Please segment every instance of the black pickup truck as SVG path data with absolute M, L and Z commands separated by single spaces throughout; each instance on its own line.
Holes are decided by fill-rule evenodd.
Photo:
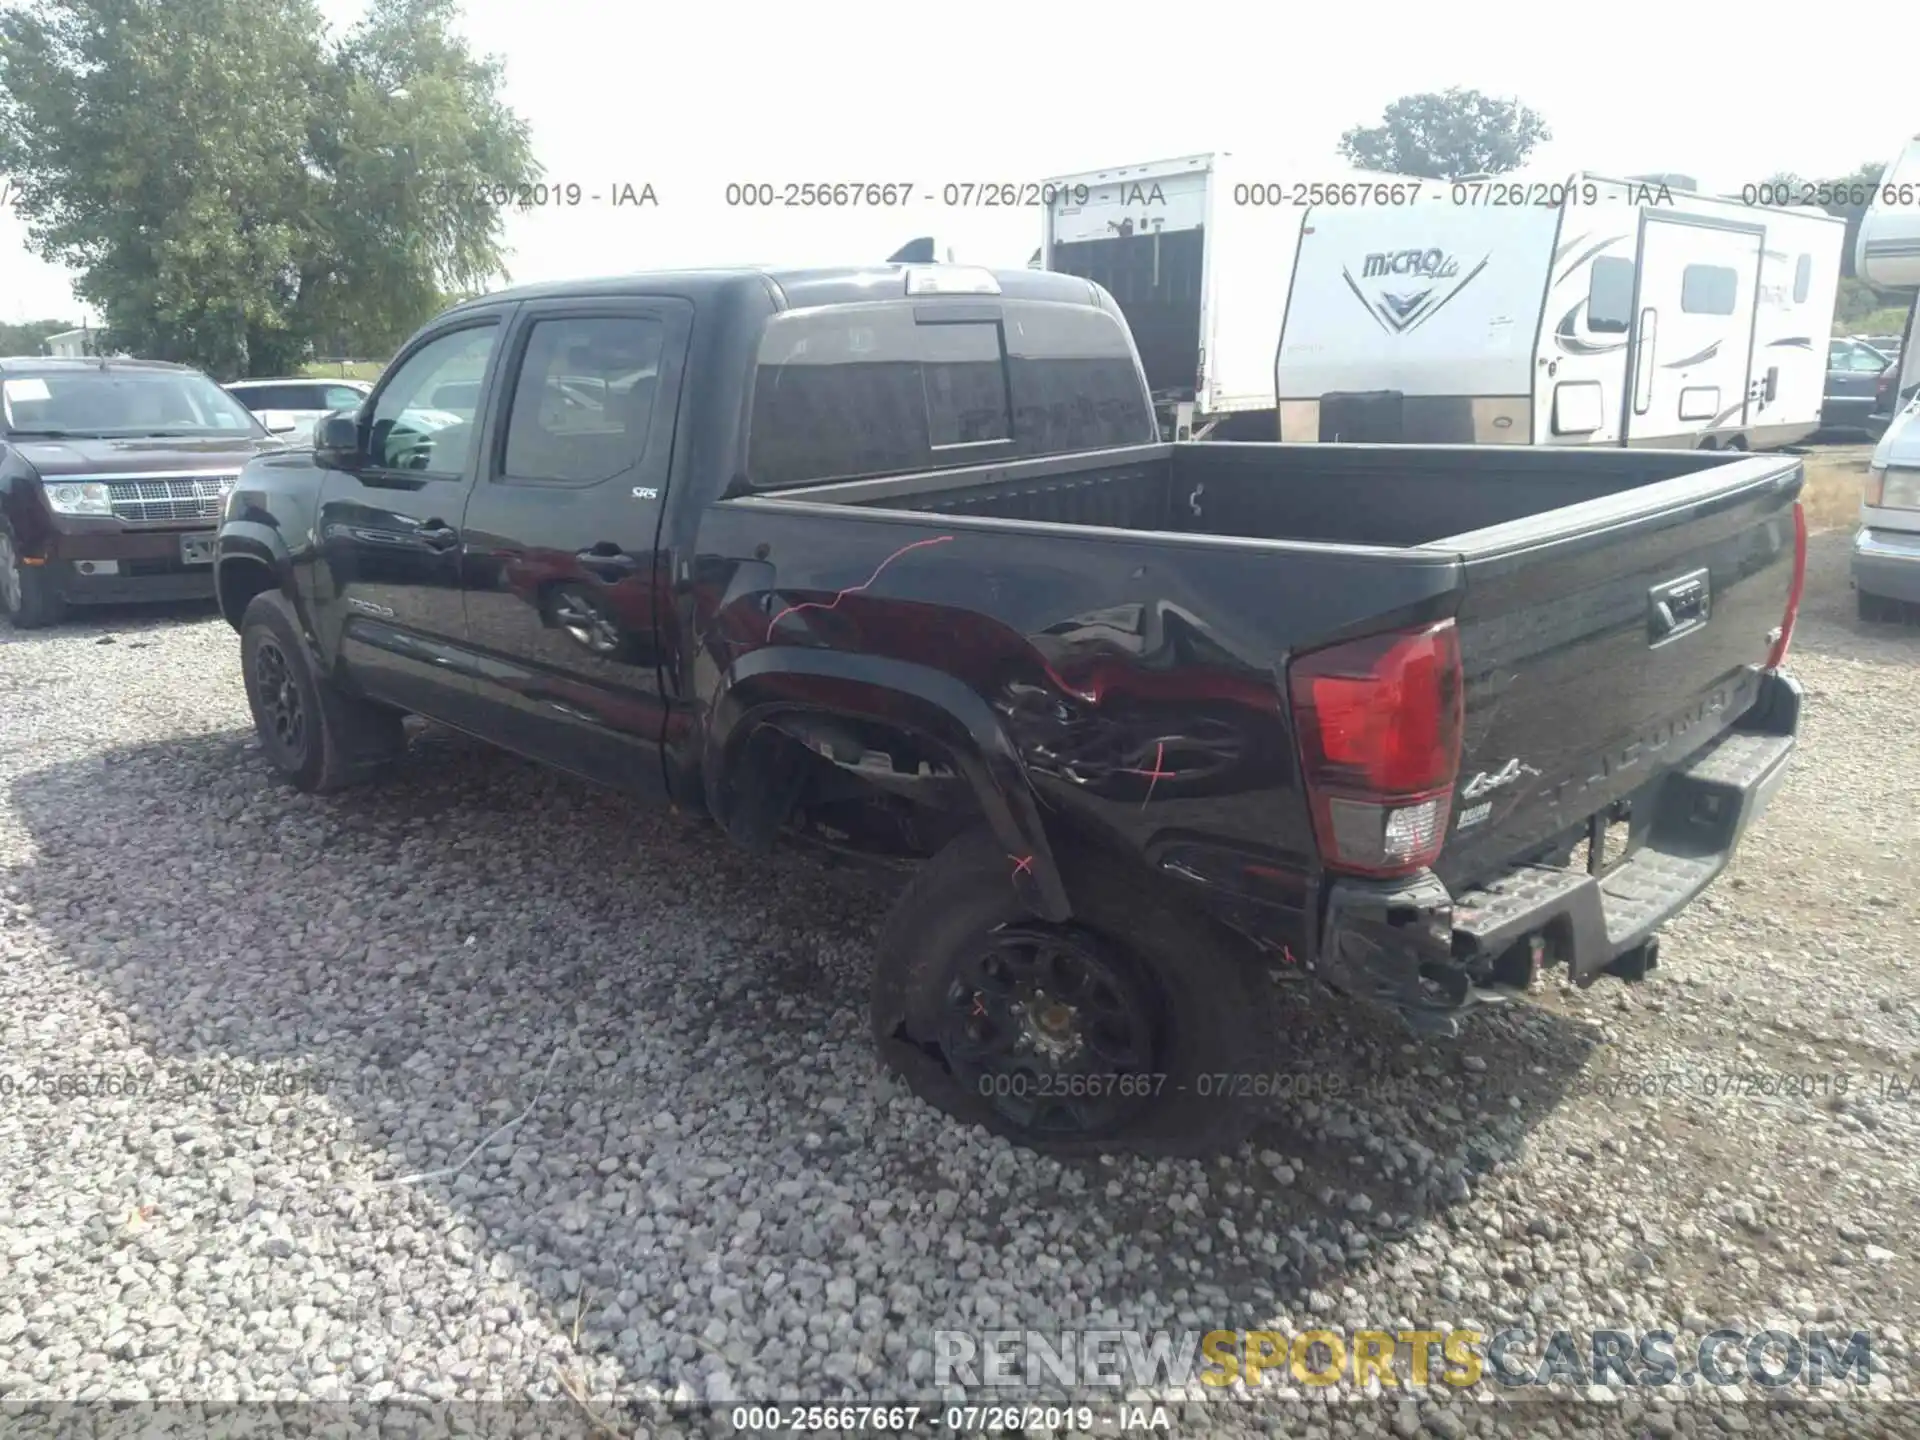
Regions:
M 242 473 L 219 532 L 218 585 L 267 759 L 298 787 L 323 791 L 378 773 L 405 747 L 402 713 L 415 712 L 592 779 L 696 807 L 747 848 L 792 835 L 917 870 L 882 930 L 870 1001 L 875 1043 L 923 1097 L 1024 1143 L 1072 1153 L 1112 1146 L 1193 1153 L 1237 1142 L 1277 1050 L 1272 973 L 1290 969 L 1445 1034 L 1474 1000 L 1521 994 L 1544 965 L 1639 979 L 1657 960 L 1656 928 L 1713 880 L 1778 783 L 1795 742 L 1801 691 L 1782 671 L 1805 571 L 1800 462 L 1790 457 L 1616 450 L 1160 442 L 1129 331 L 1104 290 L 1066 275 L 907 264 L 838 270 L 666 273 L 512 290 L 453 308 L 404 347 L 360 412 L 324 418 L 312 452 L 258 459 Z

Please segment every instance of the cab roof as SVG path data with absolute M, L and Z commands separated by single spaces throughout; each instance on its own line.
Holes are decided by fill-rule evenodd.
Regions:
M 909 270 L 958 270 L 991 273 L 999 287 L 999 298 L 1099 306 L 1097 293 L 1089 281 L 1069 275 L 1038 270 L 944 265 L 875 264 L 832 268 L 780 268 L 748 266 L 651 272 L 515 286 L 461 303 L 455 311 L 531 300 L 668 293 L 698 300 L 749 287 L 768 288 L 783 309 L 906 298 L 906 275 Z

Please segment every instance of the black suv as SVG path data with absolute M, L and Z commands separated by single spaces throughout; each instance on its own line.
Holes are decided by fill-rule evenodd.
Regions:
M 212 597 L 214 540 L 225 497 L 246 460 L 282 447 L 240 403 L 198 370 L 165 362 L 31 357 L 0 359 L 0 608 L 18 629 L 54 624 L 71 602 Z

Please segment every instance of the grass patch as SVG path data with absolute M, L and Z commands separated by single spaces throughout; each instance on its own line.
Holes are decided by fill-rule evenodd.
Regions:
M 1897 305 L 1876 309 L 1850 321 L 1836 318 L 1832 332 L 1835 337 L 1872 334 L 1901 336 L 1905 331 L 1907 319 L 1907 306 Z
M 1806 477 L 1801 499 L 1810 531 L 1855 526 L 1858 522 L 1868 462 L 1872 453 L 1871 446 L 1835 446 L 1811 450 L 1802 457 Z
M 384 362 L 366 361 L 351 361 L 347 362 L 314 362 L 299 367 L 297 373 L 301 378 L 322 379 L 354 379 L 372 382 L 378 379 L 384 368 Z

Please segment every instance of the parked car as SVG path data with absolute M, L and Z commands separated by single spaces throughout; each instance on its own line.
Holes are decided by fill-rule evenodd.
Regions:
M 1902 347 L 1902 338 L 1895 335 L 1854 335 L 1851 339 L 1865 344 L 1885 355 L 1891 361 L 1898 361 Z
M 206 376 L 188 367 L 149 361 L 29 357 L 0 359 L 0 607 L 17 629 L 36 628 L 58 622 L 69 603 L 212 596 L 215 531 L 225 495 L 247 459 L 282 448 L 246 409 Z
M 1782 671 L 1804 580 L 1803 468 L 1792 456 L 1616 449 L 1314 445 L 1161 443 L 1138 353 L 1109 293 L 1064 273 L 896 265 L 802 271 L 719 270 L 516 288 L 454 307 L 408 342 L 357 416 L 328 416 L 312 449 L 254 461 L 227 502 L 218 582 L 266 763 L 297 788 L 320 792 L 381 775 L 404 751 L 403 713 L 431 716 L 540 761 L 705 815 L 752 852 L 793 836 L 917 872 L 882 928 L 868 1003 L 875 1044 L 919 1095 L 1020 1143 L 1077 1153 L 1115 1147 L 1194 1153 L 1236 1143 L 1253 1123 L 1284 1044 L 1264 969 L 1286 968 L 1396 1013 L 1416 1032 L 1451 1032 L 1473 1002 L 1521 995 L 1540 968 L 1640 979 L 1658 962 L 1658 927 L 1713 880 L 1777 787 L 1796 741 L 1801 689 Z M 415 419 L 459 375 L 478 375 L 469 422 L 433 431 Z M 1608 860 L 1609 825 L 1629 830 L 1624 854 Z
M 1821 428 L 1828 430 L 1861 430 L 1877 434 L 1881 428 L 1874 418 L 1882 377 L 1890 373 L 1891 362 L 1885 354 L 1859 340 L 1835 339 L 1830 342 L 1825 394 L 1821 415 Z
M 367 382 L 346 379 L 324 380 L 285 377 L 241 380 L 229 383 L 225 388 L 252 411 L 270 432 L 284 436 L 291 445 L 311 445 L 314 426 L 321 417 L 336 410 L 356 410 L 373 388 Z
M 1908 606 L 1920 605 L 1920 419 L 1920 395 L 1915 395 L 1887 429 L 1871 459 L 1859 526 L 1854 539 L 1851 567 L 1860 619 L 1870 621 L 1899 620 Z

